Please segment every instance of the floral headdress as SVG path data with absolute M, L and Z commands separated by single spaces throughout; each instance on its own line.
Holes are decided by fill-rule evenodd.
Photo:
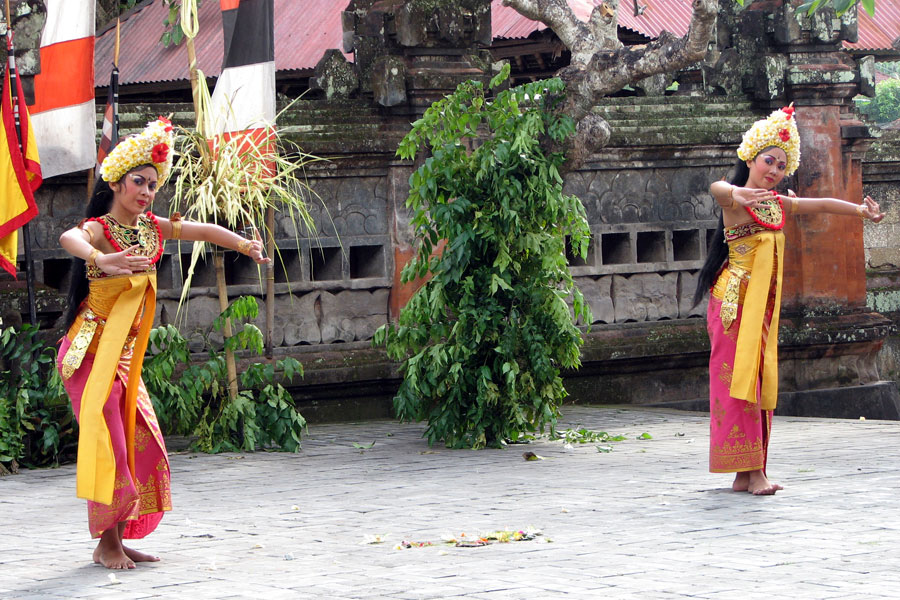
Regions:
M 154 121 L 150 122 L 141 133 L 128 137 L 120 141 L 104 160 L 101 166 L 100 175 L 107 182 L 119 181 L 125 174 L 136 167 L 146 164 L 152 164 L 156 169 L 161 184 L 166 178 L 172 166 L 173 156 L 173 140 L 172 125 L 170 121 L 163 117 L 159 117 Z
M 767 118 L 755 122 L 751 128 L 744 134 L 742 142 L 737 151 L 739 158 L 746 161 L 752 160 L 763 150 L 769 147 L 778 147 L 784 150 L 787 156 L 786 175 L 791 176 L 799 166 L 800 156 L 800 142 L 798 130 L 795 122 L 793 105 L 778 110 L 774 111 Z

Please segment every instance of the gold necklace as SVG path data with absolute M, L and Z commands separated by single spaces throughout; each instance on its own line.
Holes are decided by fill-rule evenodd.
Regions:
M 149 257 L 155 263 L 158 259 L 162 249 L 160 235 L 155 218 L 151 214 L 139 216 L 137 226 L 132 227 L 121 224 L 109 213 L 102 217 L 102 221 L 107 238 L 115 249 L 120 252 L 134 246 L 141 247 L 132 254 Z

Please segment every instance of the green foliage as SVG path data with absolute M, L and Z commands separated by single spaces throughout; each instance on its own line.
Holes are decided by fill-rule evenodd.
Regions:
M 76 440 L 75 424 L 69 402 L 55 363 L 56 349 L 44 341 L 35 327 L 25 324 L 19 330 L 13 327 L 0 329 L 0 466 L 7 465 L 14 471 L 19 463 L 30 467 L 57 464 L 62 451 L 73 446 Z
M 874 98 L 867 101 L 858 102 L 859 111 L 877 123 L 885 123 L 900 119 L 900 79 L 894 78 L 883 80 L 876 85 L 876 94 Z
M 870 16 L 874 17 L 875 9 L 875 0 L 804 0 L 796 9 L 798 13 L 805 12 L 811 16 L 814 12 L 820 8 L 829 6 L 833 8 L 839 17 L 858 4 L 861 4 L 863 8 Z M 744 5 L 744 0 L 737 0 L 740 5 Z
M 900 61 L 886 61 L 876 63 L 875 70 L 882 73 L 882 74 L 896 78 L 900 78 Z
M 562 440 L 566 443 L 579 443 L 614 442 L 623 441 L 628 438 L 624 435 L 612 435 L 604 431 L 596 431 L 585 428 L 580 428 L 576 429 L 568 429 L 557 432 L 550 438 L 556 440 Z
M 565 253 L 567 238 L 573 252 L 585 256 L 590 234 L 583 206 L 578 198 L 563 194 L 562 153 L 550 153 L 541 146 L 542 138 L 562 142 L 575 131 L 572 119 L 556 111 L 565 87 L 558 78 L 501 91 L 491 100 L 479 82 L 464 82 L 452 94 L 430 107 L 400 144 L 399 157 L 413 160 L 422 149 L 431 154 L 411 177 L 407 205 L 414 213 L 411 223 L 421 244 L 414 259 L 402 269 L 403 283 L 430 276 L 401 312 L 398 324 L 378 329 L 373 343 L 386 345 L 389 356 L 402 362 L 403 381 L 393 404 L 402 420 L 427 420 L 426 437 L 431 444 L 442 440 L 447 446 L 480 448 L 520 439 L 523 433 L 553 429 L 565 393 L 559 369 L 579 367 L 582 339 L 566 300 L 571 297 L 576 315 L 591 323 L 590 312 L 568 271 Z M 489 84 L 495 88 L 508 77 L 508 67 Z
M 184 40 L 184 32 L 180 25 L 181 23 L 181 0 L 162 0 L 164 6 L 168 7 L 168 11 L 163 21 L 164 29 L 160 41 L 164 47 L 177 46 Z M 197 8 L 201 5 L 203 0 L 196 0 Z M 131 3 L 135 0 L 127 0 Z
M 194 448 L 206 452 L 251 451 L 261 447 L 296 451 L 300 449 L 301 434 L 307 422 L 294 407 L 290 394 L 277 380 L 278 374 L 288 381 L 303 373 L 302 364 L 290 357 L 271 362 L 252 363 L 239 377 L 240 392 L 233 402 L 228 397 L 224 351 L 216 351 L 208 339 L 212 331 L 222 331 L 226 319 L 243 324 L 236 327 L 235 335 L 225 341 L 225 349 L 247 350 L 256 355 L 263 354 L 263 334 L 257 327 L 247 321 L 258 316 L 258 304 L 254 297 L 242 297 L 235 300 L 215 321 L 206 336 L 208 359 L 201 364 L 190 364 L 190 354 L 187 341 L 171 324 L 151 330 L 149 346 L 143 369 L 143 377 L 164 434 L 197 435 Z

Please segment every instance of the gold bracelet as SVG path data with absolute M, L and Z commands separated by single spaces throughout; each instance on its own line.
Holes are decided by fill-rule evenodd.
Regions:
M 856 215 L 862 219 L 865 219 L 865 216 L 863 212 L 863 204 L 862 206 L 861 204 L 856 206 Z
M 89 255 L 86 261 L 88 265 L 95 268 L 99 268 L 96 263 L 97 256 L 103 256 L 104 254 L 99 249 L 94 248 Z
M 732 185 L 731 184 L 729 195 L 731 200 L 731 204 L 727 207 L 730 209 L 734 207 L 736 201 L 733 194 L 734 190 L 736 186 Z
M 252 245 L 252 240 L 242 239 L 238 244 L 236 250 L 241 254 L 249 256 Z

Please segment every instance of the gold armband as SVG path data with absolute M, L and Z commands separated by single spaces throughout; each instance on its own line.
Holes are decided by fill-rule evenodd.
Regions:
M 89 244 L 93 245 L 93 241 L 94 235 L 91 229 L 85 225 L 87 219 L 83 219 L 78 226 L 81 230 L 88 234 L 89 238 Z
M 181 235 L 182 223 L 182 217 L 179 212 L 174 212 L 170 217 L 170 222 L 172 229 L 171 235 L 171 239 L 180 239 Z

